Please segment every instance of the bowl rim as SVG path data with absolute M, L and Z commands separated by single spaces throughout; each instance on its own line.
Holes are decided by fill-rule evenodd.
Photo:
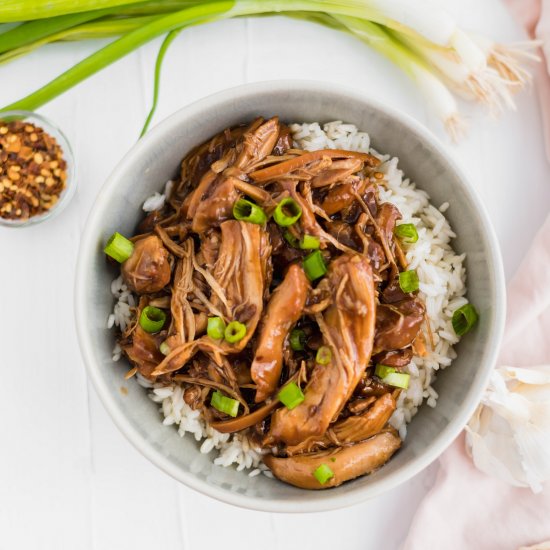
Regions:
M 506 303 L 504 272 L 497 238 L 484 204 L 464 173 L 435 136 L 419 122 L 407 114 L 373 99 L 360 90 L 327 82 L 293 79 L 289 80 L 273 80 L 244 84 L 215 93 L 178 110 L 158 124 L 126 153 L 102 186 L 89 213 L 80 243 L 74 289 L 76 329 L 82 356 L 89 376 L 101 401 L 118 428 L 140 453 L 163 471 L 192 489 L 226 503 L 257 511 L 290 513 L 326 511 L 350 506 L 377 496 L 400 485 L 413 477 L 439 457 L 461 432 L 478 405 L 496 360 L 504 328 Z M 229 492 L 199 479 L 192 473 L 182 471 L 144 439 L 119 408 L 108 385 L 96 365 L 86 323 L 85 280 L 96 248 L 94 242 L 100 228 L 102 213 L 106 203 L 104 196 L 136 158 L 146 151 L 150 143 L 179 126 L 186 118 L 200 112 L 207 112 L 217 104 L 242 96 L 270 93 L 275 89 L 305 93 L 336 94 L 364 104 L 394 119 L 414 133 L 442 156 L 461 181 L 464 192 L 475 206 L 490 246 L 491 256 L 486 260 L 494 276 L 494 290 L 496 301 L 494 305 L 493 322 L 486 345 L 487 358 L 476 378 L 478 386 L 471 389 L 459 412 L 426 450 L 386 478 L 375 481 L 369 485 L 331 496 L 329 490 L 323 498 L 307 499 L 308 492 L 304 491 L 304 498 L 272 500 Z

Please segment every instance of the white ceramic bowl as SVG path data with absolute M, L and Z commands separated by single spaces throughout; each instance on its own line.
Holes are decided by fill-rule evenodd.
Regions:
M 461 431 L 478 403 L 495 360 L 502 332 L 505 312 L 504 280 L 498 245 L 484 207 L 468 182 L 435 139 L 421 126 L 407 116 L 365 98 L 362 93 L 323 83 L 295 81 L 278 81 L 247 85 L 221 92 L 182 109 L 160 124 L 136 144 L 122 160 L 101 190 L 88 220 L 81 244 L 75 291 L 77 330 L 84 360 L 97 392 L 116 424 L 137 449 L 164 471 L 190 487 L 225 502 L 252 509 L 281 512 L 321 511 L 350 505 L 380 494 L 408 480 L 438 457 Z M 261 115 L 265 117 L 276 114 L 285 121 L 347 121 L 368 132 L 376 149 L 400 158 L 400 167 L 438 204 L 449 201 L 451 206 L 447 214 L 457 235 L 454 245 L 458 251 L 467 253 L 468 295 L 480 312 L 480 323 L 457 347 L 458 357 L 450 368 L 441 373 L 434 386 L 440 397 L 436 409 L 424 406 L 410 424 L 407 438 L 402 448 L 387 465 L 373 474 L 326 491 L 304 491 L 262 475 L 251 478 L 242 472 L 213 465 L 211 456 L 201 454 L 193 437 L 180 438 L 174 426 L 163 426 L 157 406 L 134 381 L 125 382 L 122 377 L 129 365 L 123 361 L 114 364 L 110 358 L 115 336 L 105 328 L 113 303 L 109 285 L 117 273 L 108 266 L 102 253 L 103 242 L 115 231 L 131 235 L 143 214 L 141 207 L 144 199 L 177 174 L 180 160 L 190 149 L 221 130 Z M 128 388 L 127 395 L 120 392 L 122 385 Z

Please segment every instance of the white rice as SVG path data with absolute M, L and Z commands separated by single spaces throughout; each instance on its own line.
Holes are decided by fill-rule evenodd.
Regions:
M 420 282 L 420 296 L 425 302 L 434 341 L 434 350 L 428 344 L 426 357 L 415 357 L 405 370 L 410 374 L 409 388 L 400 394 L 396 410 L 390 420 L 402 438 L 406 438 L 407 426 L 424 401 L 430 407 L 436 407 L 438 395 L 432 387 L 437 371 L 449 366 L 456 355 L 453 347 L 458 341 L 451 324 L 452 313 L 468 301 L 463 297 L 466 291 L 465 282 L 464 254 L 457 256 L 449 243 L 455 235 L 443 214 L 451 206 L 447 201 L 437 208 L 430 204 L 428 195 L 408 179 L 404 179 L 402 171 L 398 169 L 398 160 L 371 150 L 369 135 L 350 124 L 334 121 L 321 126 L 317 123 L 292 124 L 290 127 L 296 146 L 305 150 L 330 149 L 344 149 L 375 154 L 382 162 L 378 170 L 385 174 L 385 186 L 380 186 L 380 199 L 398 206 L 402 216 L 400 223 L 414 223 L 419 236 L 417 243 L 407 246 L 406 256 L 410 269 L 416 269 Z M 243 434 L 222 434 L 211 428 L 201 419 L 199 411 L 194 411 L 183 401 L 183 389 L 176 385 L 166 386 L 154 385 L 138 375 L 138 383 L 151 390 L 148 397 L 160 405 L 164 425 L 176 425 L 181 436 L 191 433 L 199 443 L 201 453 L 218 452 L 213 464 L 226 467 L 235 463 L 237 470 L 249 470 L 251 478 L 262 473 L 272 478 L 271 473 L 261 461 L 261 451 L 252 447 L 250 440 Z M 119 277 L 113 281 L 111 289 L 116 301 L 114 310 L 107 322 L 108 329 L 117 326 L 123 331 L 132 318 L 130 308 L 135 306 L 135 299 Z M 143 209 L 148 212 L 161 208 L 173 182 L 168 182 L 163 194 L 156 193 L 145 201 Z M 113 351 L 113 360 L 118 360 L 122 354 L 118 344 Z

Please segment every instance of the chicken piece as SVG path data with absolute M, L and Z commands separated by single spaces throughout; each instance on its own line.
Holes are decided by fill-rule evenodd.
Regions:
M 274 117 L 264 122 L 252 131 L 247 131 L 243 137 L 241 150 L 234 164 L 233 168 L 246 174 L 250 166 L 262 160 L 270 154 L 278 141 L 280 128 L 279 124 L 278 117 Z M 263 119 L 256 119 L 261 121 Z
M 380 364 L 388 366 L 399 369 L 407 366 L 411 362 L 413 355 L 413 351 L 410 347 L 405 349 L 389 351 L 384 352 L 373 357 L 373 364 Z
M 152 373 L 157 366 L 164 359 L 164 355 L 159 350 L 160 345 L 164 340 L 166 336 L 166 331 L 154 334 L 150 334 L 143 330 L 138 323 L 135 329 L 130 336 L 127 341 L 120 344 L 123 351 L 128 358 L 131 364 L 137 368 L 140 374 L 146 378 L 151 378 Z
M 286 124 L 280 123 L 279 134 L 278 138 L 272 152 L 273 155 L 279 156 L 283 155 L 286 151 L 292 147 L 292 137 L 290 129 Z
M 251 368 L 251 376 L 257 387 L 255 399 L 256 403 L 262 402 L 271 395 L 277 387 L 283 363 L 283 345 L 290 329 L 298 320 L 302 314 L 310 285 L 307 277 L 302 267 L 296 263 L 289 268 L 283 281 L 276 289 L 272 295 L 266 310 L 257 345 L 254 359 Z
M 326 170 L 316 175 L 311 181 L 311 187 L 316 188 L 328 186 L 345 180 L 363 169 L 363 161 L 359 158 L 351 158 L 333 161 L 331 166 Z
M 206 335 L 197 340 L 185 343 L 173 350 L 154 371 L 153 375 L 157 376 L 181 369 L 198 351 L 202 351 L 214 357 L 239 353 L 247 344 L 254 334 L 263 310 L 263 299 L 264 287 L 267 277 L 270 249 L 267 233 L 258 225 L 234 220 L 230 220 L 221 224 L 221 242 L 215 266 L 207 282 L 212 288 L 211 303 L 222 311 L 228 320 L 236 320 L 246 325 L 246 334 L 239 342 L 231 344 L 225 341 L 214 341 Z M 221 360 L 217 358 L 216 363 L 221 365 Z
M 153 235 L 140 239 L 135 243 L 134 250 L 131 256 L 122 264 L 121 269 L 122 276 L 129 289 L 138 294 L 145 294 L 157 292 L 164 288 L 170 282 L 171 274 L 170 255 L 164 246 L 160 238 L 155 235 Z
M 304 392 L 305 400 L 292 410 L 282 409 L 274 414 L 269 435 L 271 439 L 293 446 L 311 436 L 324 434 L 332 420 L 335 419 L 351 395 L 364 372 L 370 359 L 373 344 L 376 309 L 373 276 L 368 260 L 363 257 L 344 254 L 330 264 L 328 276 L 332 295 L 332 303 L 318 319 L 323 336 L 324 344 L 330 347 L 332 354 L 331 362 L 326 365 L 316 364 Z
M 401 445 L 401 440 L 395 431 L 387 431 L 378 434 L 363 442 L 351 446 L 343 447 L 307 454 L 301 454 L 286 458 L 280 458 L 269 455 L 264 456 L 264 462 L 278 479 L 295 486 L 306 489 L 323 489 L 338 486 L 347 481 L 372 472 L 379 468 L 388 461 Z M 327 465 L 333 471 L 333 476 L 325 484 L 321 484 L 313 475 L 317 468 L 323 464 Z
M 364 184 L 364 180 L 354 176 L 348 179 L 340 184 L 333 187 L 329 190 L 321 204 L 321 207 L 327 215 L 331 216 L 349 207 L 356 199 L 354 192 L 360 192 L 361 188 Z
M 313 437 L 297 445 L 286 448 L 286 453 L 290 456 L 305 452 L 312 452 L 336 446 L 341 446 L 359 442 L 365 440 L 381 431 L 388 421 L 395 410 L 396 404 L 394 397 L 388 392 L 375 400 L 372 406 L 361 415 L 352 416 L 338 421 L 333 424 L 321 438 Z
M 376 312 L 376 327 L 374 345 L 374 353 L 378 353 L 384 351 L 396 350 L 408 347 L 415 339 L 419 331 L 424 320 L 425 310 L 424 304 L 420 301 L 414 298 L 409 298 L 393 304 L 378 304 Z
M 355 152 L 335 149 L 326 149 L 311 152 L 307 152 L 294 158 L 253 172 L 249 174 L 252 180 L 259 183 L 264 183 L 287 177 L 298 170 L 305 174 L 311 169 L 311 165 L 317 164 L 326 160 L 332 161 L 322 165 L 323 169 L 327 168 L 333 164 L 335 159 L 358 159 L 370 166 L 376 166 L 381 162 L 374 157 L 366 153 Z M 318 172 L 316 169 L 312 175 Z
M 192 223 L 192 230 L 200 234 L 217 226 L 227 220 L 233 218 L 232 212 L 234 203 L 239 199 L 240 195 L 234 184 L 234 178 L 223 178 L 218 179 L 210 185 L 203 195 L 201 200 L 194 212 Z

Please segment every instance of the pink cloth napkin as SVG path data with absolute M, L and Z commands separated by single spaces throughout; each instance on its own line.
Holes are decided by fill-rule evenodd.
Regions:
M 442 456 L 435 486 L 420 505 L 402 550 L 516 550 L 520 547 L 550 540 L 550 484 L 546 484 L 542 492 L 535 494 L 529 489 L 513 487 L 477 470 L 465 450 L 464 435 L 461 435 Z M 550 362 L 550 215 L 509 287 L 507 324 L 499 364 L 527 367 Z

